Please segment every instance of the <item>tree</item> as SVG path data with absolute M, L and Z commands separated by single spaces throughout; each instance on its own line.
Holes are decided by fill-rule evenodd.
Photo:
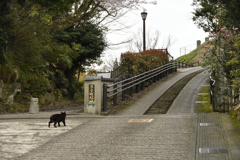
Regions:
M 229 51 L 229 54 L 231 55 L 231 59 L 225 64 L 229 67 L 231 67 L 230 74 L 232 78 L 232 86 L 234 87 L 238 86 L 239 88 L 240 84 L 240 34 L 238 34 L 238 35 L 234 37 L 233 42 L 232 49 L 233 50 Z
M 137 34 L 134 35 L 132 39 L 131 37 L 131 42 L 129 43 L 128 48 L 130 52 L 142 52 L 143 48 L 143 39 L 142 34 L 143 36 L 142 29 L 139 29 Z M 150 33 L 152 32 L 149 30 L 146 37 L 147 37 L 146 50 L 153 49 L 159 49 L 160 47 L 159 43 L 160 33 L 158 30 L 155 30 L 154 33 Z M 168 38 L 163 40 L 161 48 L 166 48 L 170 49 L 170 48 L 177 40 L 173 36 L 169 35 Z
M 240 17 L 238 16 L 240 12 L 239 10 L 240 4 L 239 0 L 194 0 L 192 4 L 194 8 L 193 16 L 193 20 L 201 29 L 202 27 L 204 31 L 208 32 L 213 30 L 214 32 L 218 28 L 225 26 L 229 28 L 239 26 L 240 22 Z
M 106 23 L 110 23 L 114 21 L 124 13 L 125 13 L 127 9 L 133 8 L 146 2 L 146 0 L 140 2 L 133 0 L 129 1 L 125 0 L 67 0 L 63 1 L 47 0 L 2 0 L 0 3 L 0 42 L 1 46 L 0 51 L 0 68 L 9 70 L 13 69 L 18 71 L 20 74 L 20 79 L 25 85 L 29 82 L 37 81 L 37 78 L 46 79 L 40 86 L 49 80 L 54 80 L 55 76 L 68 77 L 70 80 L 74 78 L 76 71 L 82 69 L 92 63 L 97 62 L 106 45 L 103 34 L 103 31 L 107 31 Z M 29 90 L 29 86 L 24 89 Z
M 228 28 L 224 27 L 220 29 L 215 29 L 219 32 L 211 32 L 210 38 L 212 39 L 208 42 L 208 46 L 204 46 L 207 50 L 207 51 L 204 56 L 204 63 L 205 65 L 210 67 L 210 70 L 212 78 L 216 81 L 216 90 L 216 94 L 219 95 L 218 97 L 224 96 L 233 97 L 232 92 L 233 88 L 235 85 L 239 86 L 239 76 L 238 78 L 239 73 L 238 71 L 240 67 L 238 61 L 239 63 L 239 55 L 240 51 L 238 46 L 239 42 L 238 36 L 239 38 L 238 31 L 237 33 L 238 28 L 226 29 Z
M 12 34 L 9 28 L 13 27 L 13 20 L 10 16 L 10 18 L 6 18 L 6 17 L 10 12 L 10 7 L 7 1 L 8 0 L 4 0 L 0 2 L 0 47 L 0 68 L 2 64 L 3 65 L 7 64 L 9 59 L 7 58 L 8 54 L 6 53 L 10 52 L 11 47 L 9 47 L 9 38 L 11 35 Z
M 112 71 L 116 69 L 120 66 L 120 63 L 117 57 L 115 57 L 111 54 L 106 57 L 105 58 L 104 64 L 100 70 L 101 72 L 105 72 Z
M 81 70 L 85 66 L 89 66 L 93 63 L 99 60 L 100 56 L 105 48 L 106 47 L 106 43 L 103 34 L 103 29 L 97 27 L 97 25 L 91 23 L 87 23 L 82 25 L 78 25 L 65 31 L 58 31 L 54 36 L 54 40 L 55 38 L 57 42 L 64 44 L 68 44 L 73 50 L 75 48 L 77 55 L 73 60 L 73 64 L 70 68 L 66 68 L 64 71 L 67 78 L 72 79 L 75 75 L 77 70 Z M 77 43 L 79 45 L 77 49 L 76 47 Z
M 204 29 L 204 31 L 211 33 L 210 38 L 213 39 L 208 42 L 208 46 L 205 46 L 208 51 L 204 56 L 204 64 L 210 66 L 210 70 L 212 78 L 216 81 L 215 85 L 216 85 L 215 89 L 216 93 L 216 97 L 220 98 L 223 96 L 233 98 L 232 89 L 233 91 L 234 87 L 239 85 L 239 62 L 239 55 L 240 51 L 238 46 L 239 42 L 239 35 L 238 28 L 234 28 L 239 26 L 240 22 L 239 11 L 240 4 L 240 0 L 194 0 L 193 5 L 195 9 L 193 20 L 198 26 Z

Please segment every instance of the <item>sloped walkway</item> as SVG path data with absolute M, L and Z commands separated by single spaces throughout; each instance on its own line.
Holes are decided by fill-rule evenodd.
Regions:
M 183 77 L 202 68 L 197 67 L 182 70 L 177 74 L 157 85 L 155 89 L 145 95 L 138 101 L 115 116 L 104 116 L 92 115 L 67 111 L 67 119 L 66 121 L 67 127 L 48 128 L 47 124 L 52 113 L 41 113 L 37 115 L 21 114 L 0 116 L 0 140 L 1 148 L 0 152 L 1 156 L 0 159 L 35 160 L 45 159 L 46 160 L 90 160 L 94 159 L 111 160 L 118 159 L 135 160 L 148 159 L 171 160 L 187 160 L 226 159 L 231 159 L 231 153 L 223 127 L 220 114 L 215 113 L 205 114 L 197 114 L 193 111 L 198 92 L 202 85 L 207 85 L 208 74 L 201 73 L 194 78 L 187 84 L 173 103 L 167 114 L 161 115 L 142 115 L 151 105 L 161 95 L 176 82 Z M 12 149 L 19 152 L 11 153 Z M 21 129 L 21 125 L 26 127 Z M 13 140 L 18 139 L 18 141 Z
M 182 78 L 187 75 L 192 73 L 204 69 L 201 67 L 193 67 L 195 68 L 180 69 L 178 74 L 175 75 L 165 81 L 160 82 L 152 91 L 147 94 L 144 95 L 141 99 L 137 101 L 129 107 L 118 113 L 117 115 L 143 115 L 150 106 L 161 96 L 174 84 Z

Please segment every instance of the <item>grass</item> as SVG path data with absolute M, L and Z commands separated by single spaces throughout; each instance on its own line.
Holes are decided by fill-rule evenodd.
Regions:
M 240 116 L 239 114 L 238 116 L 238 114 L 238 110 L 235 110 L 234 112 L 234 108 L 231 108 L 230 111 L 230 116 L 234 125 L 237 130 L 239 130 L 240 128 L 239 118 L 237 117 Z
M 203 47 L 208 44 L 208 42 L 204 42 L 203 44 L 194 50 L 189 53 L 177 58 L 176 60 L 179 61 L 186 63 L 194 63 L 198 61 L 201 63 L 203 59 L 202 60 L 203 55 L 206 51 L 207 50 Z
M 198 93 L 209 93 L 208 95 L 199 95 L 198 100 L 199 101 L 208 101 L 207 103 L 203 103 L 197 104 L 196 109 L 196 113 L 211 113 L 212 111 L 212 106 L 210 102 L 210 95 L 209 95 L 210 93 L 210 88 L 207 86 L 203 87 L 202 87 L 201 91 Z

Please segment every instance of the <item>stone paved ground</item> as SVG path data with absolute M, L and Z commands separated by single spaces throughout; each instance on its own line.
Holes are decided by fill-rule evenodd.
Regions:
M 183 101 L 179 98 L 176 99 L 174 107 L 169 114 L 145 116 L 138 114 L 131 114 L 129 111 L 127 115 L 122 114 L 115 116 L 92 116 L 84 114 L 77 114 L 73 112 L 68 112 L 67 121 L 67 127 L 48 128 L 47 124 L 52 113 L 41 113 L 37 115 L 21 114 L 0 116 L 0 143 L 1 147 L 0 154 L 0 159 L 14 159 L 19 160 L 33 159 L 52 160 L 56 159 L 71 160 L 81 159 L 85 160 L 98 159 L 110 160 L 115 159 L 150 159 L 171 160 L 216 159 L 220 158 L 231 159 L 230 152 L 226 143 L 226 139 L 222 129 L 218 114 L 195 114 L 193 106 L 198 91 L 198 87 L 205 82 L 205 78 L 198 80 L 199 85 L 195 84 L 189 87 L 190 83 L 183 90 L 181 94 L 186 94 Z M 145 103 L 137 103 L 141 109 L 139 113 L 144 111 L 144 107 L 148 102 L 150 96 L 145 96 Z M 150 122 L 128 122 L 132 119 L 154 119 Z M 200 123 L 215 123 L 220 126 L 210 126 L 206 127 L 200 126 Z M 160 93 L 161 89 L 153 91 L 156 97 L 156 93 Z M 180 103 L 181 101 L 186 104 L 191 101 L 192 105 L 185 105 Z M 186 88 L 191 90 L 187 96 Z M 182 73 L 191 72 L 191 68 Z M 209 151 L 214 153 L 203 153 Z M 136 104 L 133 108 L 137 109 Z M 224 153 L 217 153 L 219 151 Z M 179 105 L 178 110 L 176 107 Z
M 76 127 L 69 132 L 64 133 L 59 136 L 53 138 L 45 144 L 30 152 L 29 152 L 21 157 L 17 158 L 18 160 L 45 159 L 102 159 L 132 159 L 163 159 L 161 160 L 180 159 L 191 160 L 195 158 L 195 147 L 197 128 L 197 115 L 180 116 L 155 116 L 127 117 L 95 118 L 85 124 L 80 125 Z M 133 118 L 152 118 L 153 122 L 128 122 Z
M 79 120 L 73 119 L 68 118 L 66 122 L 67 126 L 66 127 L 62 127 L 54 128 L 53 125 L 49 128 L 48 127 L 49 118 L 47 116 L 46 118 L 36 119 L 0 119 L 0 158 L 1 160 L 8 159 L 12 159 L 23 154 L 24 153 L 26 153 L 51 139 L 52 138 L 56 136 L 66 132 L 80 124 L 85 123 L 83 122 L 88 121 L 88 119 L 83 119 Z
M 212 114 L 207 114 L 201 113 L 203 114 L 199 114 L 198 127 L 197 150 L 196 148 L 196 152 L 197 154 L 196 156 L 196 160 L 230 160 L 231 158 L 231 152 L 230 152 L 226 137 L 223 129 L 222 126 L 221 116 L 218 114 L 210 113 Z

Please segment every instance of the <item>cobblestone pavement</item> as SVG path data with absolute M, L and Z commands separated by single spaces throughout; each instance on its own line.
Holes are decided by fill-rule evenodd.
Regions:
M 227 145 L 227 140 L 223 129 L 220 115 L 218 114 L 211 113 L 211 114 L 199 114 L 198 127 L 197 147 L 196 151 L 197 155 L 196 156 L 196 160 L 210 160 L 208 159 L 215 160 L 228 160 L 232 159 L 228 144 Z
M 193 160 L 195 157 L 195 147 L 197 128 L 197 115 L 177 116 L 166 116 L 152 116 L 148 117 L 144 116 L 139 117 L 123 117 L 97 118 L 93 119 L 87 123 L 76 127 L 69 132 L 64 133 L 59 136 L 53 138 L 43 145 L 32 151 L 27 153 L 21 157 L 16 158 L 19 160 L 46 159 L 69 159 L 67 160 L 76 159 L 102 159 L 106 160 L 119 159 L 137 160 L 142 159 L 160 159 L 164 160 L 176 159 Z M 132 118 L 137 119 L 154 119 L 150 122 L 129 122 Z
M 85 119 L 77 120 L 69 117 L 66 121 L 67 126 L 54 128 L 54 126 L 48 127 L 49 117 L 33 118 L 20 118 L 20 119 L 14 116 L 13 117 L 8 119 L 4 118 L 0 118 L 0 158 L 1 160 L 8 159 L 12 159 L 16 158 L 16 157 L 28 152 L 33 149 L 46 142 L 52 138 L 66 132 L 80 124 L 85 123 L 89 119 Z
M 199 90 L 198 86 L 202 85 L 206 81 L 206 77 L 196 82 L 200 85 L 188 86 L 179 94 L 187 94 L 184 96 L 190 98 L 193 104 L 186 106 L 180 103 L 182 99 L 178 98 L 174 101 L 176 106 L 167 114 L 163 115 L 134 115 L 129 113 L 125 115 L 107 116 L 96 116 L 70 111 L 67 112 L 66 127 L 48 128 L 47 124 L 50 116 L 54 112 L 46 112 L 35 115 L 26 114 L 4 115 L 0 115 L 0 159 L 33 160 L 87 160 L 95 159 L 114 160 L 122 159 L 131 160 L 137 159 L 184 160 L 219 159 L 219 157 L 223 159 L 231 159 L 230 152 L 226 143 L 226 139 L 222 130 L 221 123 L 217 114 L 195 114 L 193 109 L 194 101 Z M 203 126 L 208 123 L 213 124 L 217 124 L 217 126 Z M 192 97 L 184 92 L 187 87 Z M 143 111 L 146 103 L 142 103 L 141 112 Z M 191 72 L 191 68 L 182 73 Z M 145 96 L 147 101 L 149 96 Z M 188 100 L 185 99 L 185 105 Z M 177 104 L 180 106 L 177 108 Z

